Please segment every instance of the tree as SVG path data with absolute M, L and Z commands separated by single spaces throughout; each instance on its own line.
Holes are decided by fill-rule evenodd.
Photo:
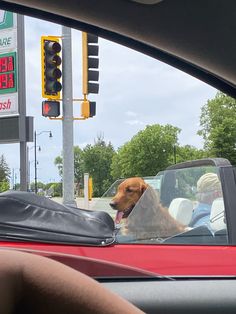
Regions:
M 80 146 L 75 146 L 74 149 L 74 166 L 75 178 L 75 182 L 80 185 L 83 186 L 83 182 L 84 166 L 84 162 L 83 151 L 78 147 Z
M 53 197 L 62 197 L 62 182 L 58 182 L 57 184 L 56 182 L 51 185 L 51 189 L 53 190 Z
M 57 156 L 54 161 L 54 165 L 57 166 L 59 173 L 59 174 L 62 178 L 63 172 L 63 160 L 62 156 Z
M 112 158 L 115 152 L 113 147 L 111 143 L 106 144 L 102 136 L 98 136 L 97 141 L 96 139 L 94 145 L 89 144 L 82 150 L 77 146 L 74 147 L 74 156 L 75 178 L 75 182 L 77 186 L 77 193 L 82 186 L 83 189 L 83 175 L 87 172 L 92 177 L 93 181 L 93 196 L 101 196 L 110 186 L 114 182 L 110 173 L 111 169 Z M 63 169 L 63 160 L 61 156 L 56 156 L 54 163 L 58 167 L 59 173 L 62 177 Z
M 93 180 L 93 192 L 94 196 L 102 196 L 111 185 L 113 181 L 111 174 L 111 168 L 112 158 L 115 153 L 114 149 L 111 143 L 106 144 L 102 136 L 98 136 L 95 141 L 94 145 L 88 145 L 84 148 L 83 152 L 84 166 L 84 171 L 89 173 Z
M 10 187 L 10 170 L 6 162 L 4 155 L 1 155 L 0 158 L 0 192 L 2 192 L 8 190 Z
M 109 187 L 113 183 L 113 179 L 111 175 L 111 167 L 112 159 L 115 153 L 114 149 L 111 143 L 106 144 L 102 136 L 98 136 L 95 141 L 94 145 L 88 145 L 83 149 L 83 153 L 84 171 L 90 174 L 93 179 L 93 196 L 102 196 Z
M 130 141 L 119 148 L 117 154 L 113 157 L 112 168 L 112 175 L 115 179 L 120 177 L 143 176 L 151 176 L 156 175 L 159 171 L 164 169 L 168 166 L 173 163 L 174 157 L 174 147 L 177 143 L 179 128 L 169 125 L 161 126 L 163 125 L 155 124 L 157 125 L 148 126 L 143 130 L 137 133 Z
M 226 95 L 221 92 L 218 92 L 214 99 L 210 100 L 203 106 L 201 110 L 200 123 L 201 128 L 197 133 L 202 136 L 204 140 L 204 148 L 209 152 L 209 156 L 215 157 L 223 157 L 229 159 L 232 164 L 236 164 L 236 100 Z
M 176 149 L 176 161 L 177 163 L 187 161 L 199 159 L 208 157 L 207 152 L 201 149 L 197 149 L 196 147 L 190 145 L 186 145 L 184 146 L 177 146 Z
M 38 190 L 45 190 L 45 184 L 43 182 L 37 181 L 37 186 Z M 35 182 L 31 182 L 30 185 L 30 189 L 33 191 L 35 191 Z
M 82 183 L 83 181 L 83 174 L 84 172 L 83 167 L 84 169 L 83 162 L 83 151 L 78 147 L 80 146 L 75 146 L 74 149 L 74 172 L 75 182 L 78 183 Z M 58 168 L 59 174 L 62 178 L 63 172 L 63 159 L 61 156 L 57 156 L 54 161 L 54 163 Z

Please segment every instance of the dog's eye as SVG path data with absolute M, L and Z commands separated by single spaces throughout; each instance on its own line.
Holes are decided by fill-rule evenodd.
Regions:
M 131 188 L 127 187 L 126 190 L 126 192 L 131 193 L 129 192 L 133 192 L 133 190 Z

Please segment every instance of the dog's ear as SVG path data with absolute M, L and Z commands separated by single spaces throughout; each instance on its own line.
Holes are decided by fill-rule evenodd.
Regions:
M 141 185 L 141 190 L 142 194 L 145 192 L 148 187 L 148 183 L 147 185 L 144 181 Z

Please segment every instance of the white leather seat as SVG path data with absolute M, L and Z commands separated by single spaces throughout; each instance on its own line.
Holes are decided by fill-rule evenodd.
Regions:
M 169 212 L 173 218 L 185 225 L 188 225 L 191 220 L 193 211 L 193 204 L 189 199 L 183 198 L 176 198 L 172 200 L 170 205 L 169 208 Z
M 225 211 L 223 198 L 218 198 L 213 201 L 211 210 L 210 219 L 210 225 L 213 232 L 217 231 L 218 230 L 226 229 L 225 216 Z

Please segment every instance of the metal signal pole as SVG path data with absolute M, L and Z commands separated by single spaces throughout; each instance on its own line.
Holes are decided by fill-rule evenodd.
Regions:
M 71 29 L 62 25 L 62 70 L 63 92 L 63 99 L 62 103 L 63 113 L 62 127 L 63 139 L 63 204 L 71 206 L 77 206 L 74 198 L 74 153 L 73 130 L 73 100 L 72 77 L 72 60 L 71 37 Z
M 27 191 L 27 145 L 25 137 L 26 137 L 26 105 L 25 82 L 25 51 L 24 28 L 24 16 L 17 14 L 17 39 L 18 61 L 18 70 L 20 74 L 20 79 L 18 80 L 19 88 L 18 96 L 19 104 L 19 117 L 20 131 L 24 133 L 23 135 L 24 139 L 20 141 L 20 191 Z

